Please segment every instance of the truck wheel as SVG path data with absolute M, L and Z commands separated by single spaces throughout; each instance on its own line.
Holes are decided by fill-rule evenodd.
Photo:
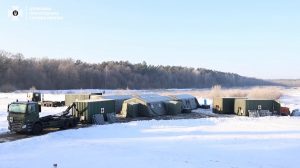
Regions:
M 69 127 L 69 121 L 65 120 L 67 121 L 64 121 L 63 126 L 59 129 L 65 130 L 63 129 L 68 129 Z
M 74 119 L 70 122 L 72 123 L 71 126 L 72 127 L 76 127 L 77 125 L 77 121 L 78 120 Z
M 32 129 L 32 133 L 33 135 L 37 135 L 41 133 L 43 129 L 41 124 L 40 123 L 36 123 L 36 125 L 35 123 Z

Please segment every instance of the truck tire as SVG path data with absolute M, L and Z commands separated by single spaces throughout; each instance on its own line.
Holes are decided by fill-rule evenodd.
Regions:
M 76 119 L 73 119 L 72 122 L 71 128 L 72 126 L 72 128 L 77 126 L 77 122 L 78 123 Z
M 62 127 L 60 129 L 64 130 L 69 128 L 70 124 L 71 123 L 67 120 L 65 120 Z
M 37 135 L 41 134 L 41 133 L 43 130 L 43 128 L 41 124 L 39 123 L 37 123 L 33 125 L 32 132 L 33 135 Z

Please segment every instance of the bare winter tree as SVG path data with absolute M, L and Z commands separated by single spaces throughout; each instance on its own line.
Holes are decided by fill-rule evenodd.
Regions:
M 136 64 L 132 64 L 127 61 L 116 61 L 104 62 L 97 64 L 91 64 L 83 62 L 79 60 L 65 59 L 50 59 L 46 58 L 38 59 L 27 59 L 21 54 L 12 54 L 4 51 L 0 51 L 0 89 L 3 91 L 10 91 L 16 89 L 30 89 L 33 85 L 37 89 L 70 89 L 91 88 L 124 89 L 128 88 L 133 89 L 146 89 L 169 88 L 208 88 L 217 85 L 221 85 L 224 87 L 232 87 L 262 85 L 272 85 L 273 83 L 253 78 L 244 77 L 231 73 L 226 73 L 199 68 L 198 69 L 178 66 L 159 66 L 149 65 L 145 62 Z

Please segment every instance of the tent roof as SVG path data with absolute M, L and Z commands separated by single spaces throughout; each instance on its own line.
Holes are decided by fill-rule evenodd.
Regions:
M 127 99 L 133 98 L 133 96 L 131 95 L 103 95 L 100 97 L 107 99 L 115 99 L 113 100 Z
M 138 95 L 138 98 L 148 103 L 155 102 L 166 101 L 170 101 L 171 99 L 170 97 L 166 96 L 162 96 L 155 94 L 147 94 L 143 95 Z
M 171 97 L 173 97 L 177 99 L 194 99 L 195 97 L 191 95 L 187 94 L 180 94 L 178 95 L 171 95 Z
M 86 100 L 78 100 L 74 102 L 97 102 L 110 101 L 114 101 L 111 99 L 90 99 Z

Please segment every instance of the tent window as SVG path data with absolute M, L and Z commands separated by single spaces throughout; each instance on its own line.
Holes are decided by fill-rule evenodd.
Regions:
M 154 107 L 154 105 L 152 103 L 151 106 L 152 110 Z

